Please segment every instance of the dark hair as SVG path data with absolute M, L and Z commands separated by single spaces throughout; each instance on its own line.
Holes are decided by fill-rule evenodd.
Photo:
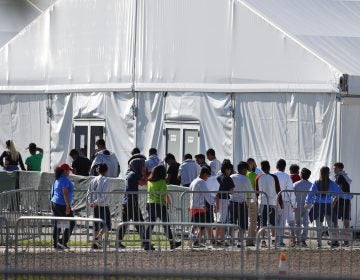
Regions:
M 206 155 L 211 155 L 215 157 L 215 153 L 214 149 L 211 148 L 206 151 Z
M 104 146 L 105 148 L 105 140 L 103 139 L 98 139 L 95 144 L 98 146 Z
M 206 174 L 211 175 L 211 171 L 207 166 L 203 166 L 200 171 L 200 175 Z
M 75 149 L 72 149 L 69 154 L 71 156 L 75 156 L 75 155 L 79 156 L 79 152 Z
M 151 173 L 148 179 L 150 181 L 154 181 L 165 180 L 166 176 L 166 170 L 165 166 L 161 165 L 159 165 L 155 167 Z
M 340 169 L 344 169 L 344 164 L 341 162 L 338 162 L 334 163 L 334 166 L 340 168 Z
M 169 160 L 174 160 L 175 161 L 176 160 L 174 155 L 170 153 L 168 153 L 167 155 L 166 153 L 165 159 L 164 159 L 167 164 Z
M 157 153 L 157 149 L 155 148 L 150 148 L 149 151 L 149 155 L 156 155 Z
M 56 181 L 57 180 L 64 174 L 64 170 L 59 167 L 56 167 L 54 171 L 55 177 Z
M 205 160 L 205 155 L 203 154 L 198 154 L 194 156 L 196 157 L 194 158 L 197 158 Z
M 260 164 L 261 168 L 263 172 L 268 173 L 270 170 L 270 165 L 269 161 L 265 160 L 266 161 L 262 161 Z
M 136 147 L 132 149 L 131 154 L 132 155 L 139 154 L 140 153 L 140 149 Z
M 224 159 L 221 167 L 221 171 L 224 175 L 225 174 L 225 170 L 229 169 L 233 170 L 233 165 L 232 165 L 230 160 L 228 159 Z
M 6 146 L 9 147 L 10 146 L 11 140 L 7 140 L 6 142 Z
M 318 190 L 319 191 L 327 192 L 329 188 L 330 183 L 329 174 L 330 176 L 330 171 L 329 167 L 325 166 L 324 166 L 320 168 L 319 182 L 318 180 L 319 185 Z
M 96 169 L 98 173 L 102 175 L 106 173 L 108 171 L 108 167 L 105 163 L 101 163 L 99 164 L 98 164 Z
M 281 171 L 285 171 L 286 165 L 286 161 L 284 159 L 280 159 L 277 161 L 276 168 Z
M 185 161 L 187 159 L 192 159 L 192 155 L 190 154 L 185 154 L 184 157 Z
M 300 169 L 299 165 L 295 164 L 291 164 L 289 168 L 291 174 L 297 174 L 299 173 L 299 169 Z
M 248 170 L 248 164 L 245 162 L 244 161 L 240 161 L 238 165 L 237 164 L 237 169 L 238 173 L 240 173 L 244 170 Z
M 104 150 L 103 153 L 105 155 L 110 155 L 110 151 L 108 150 Z
M 302 179 L 307 180 L 310 178 L 311 172 L 310 170 L 306 168 L 302 168 L 301 173 L 301 175 Z

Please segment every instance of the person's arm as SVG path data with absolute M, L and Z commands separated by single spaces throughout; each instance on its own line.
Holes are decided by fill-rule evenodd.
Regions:
M 26 171 L 26 168 L 25 167 L 20 153 L 18 153 L 18 159 L 21 169 L 21 170 Z
M 37 151 L 41 154 L 43 154 L 43 149 L 39 147 L 37 147 L 36 150 Z
M 66 206 L 66 215 L 69 215 L 71 210 L 71 206 L 69 200 L 69 196 L 68 189 L 67 187 L 63 187 L 63 193 L 64 199 Z
M 311 187 L 309 192 L 306 197 L 305 202 L 304 208 L 307 209 L 308 209 L 311 204 L 313 203 L 314 197 L 315 192 L 317 192 L 317 187 L 316 182 L 314 182 Z
M 0 159 L 0 166 L 4 167 L 4 164 L 3 159 L 4 159 L 6 155 L 6 151 L 5 151 L 1 154 Z
M 280 184 L 277 176 L 276 175 L 272 175 L 274 179 L 275 183 L 275 189 L 277 194 L 279 194 L 281 190 Z M 283 209 L 283 201 L 281 193 L 278 197 L 279 198 L 278 201 L 281 209 Z

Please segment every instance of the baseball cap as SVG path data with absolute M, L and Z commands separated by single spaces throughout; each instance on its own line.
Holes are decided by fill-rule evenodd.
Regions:
M 26 148 L 30 150 L 35 150 L 36 148 L 36 144 L 34 143 L 30 143 L 28 147 Z
M 68 164 L 64 163 L 62 165 L 61 163 L 58 167 L 63 170 L 66 171 L 64 170 L 68 170 L 73 171 L 73 170 Z

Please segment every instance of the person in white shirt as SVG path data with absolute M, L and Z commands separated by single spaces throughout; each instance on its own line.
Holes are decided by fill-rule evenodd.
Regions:
M 220 172 L 221 166 L 221 162 L 217 159 L 216 158 L 214 149 L 211 148 L 207 150 L 206 154 L 207 158 L 209 161 L 209 165 L 211 169 L 211 176 L 219 175 L 218 173 Z
M 278 171 L 274 173 L 278 178 L 281 190 L 283 191 L 282 196 L 284 206 L 282 211 L 278 211 L 277 223 L 277 227 L 279 227 L 277 238 L 278 246 L 285 247 L 285 243 L 283 241 L 285 223 L 287 223 L 292 229 L 295 225 L 295 221 L 294 212 L 297 206 L 296 203 L 296 199 L 295 195 L 293 191 L 293 184 L 291 178 L 286 172 L 285 174 L 286 162 L 284 159 L 280 159 L 277 163 L 276 167 Z M 291 245 L 295 247 L 295 233 L 293 229 L 291 231 L 292 240 Z
M 89 186 L 87 193 L 87 201 L 90 207 L 94 209 L 94 218 L 99 218 L 105 221 L 108 232 L 111 228 L 111 219 L 109 205 L 110 205 L 109 182 L 107 177 L 105 176 L 108 170 L 107 164 L 101 163 L 97 165 L 96 170 L 99 175 L 92 179 Z M 101 240 L 102 236 L 104 233 L 104 225 L 100 223 L 100 232 L 99 229 L 99 223 L 94 223 L 94 230 L 95 240 Z M 101 243 L 95 242 L 92 247 L 94 249 L 101 249 Z
M 230 176 L 234 183 L 235 187 L 230 195 L 230 205 L 229 209 L 230 215 L 230 223 L 239 225 L 238 239 L 239 239 L 237 247 L 241 247 L 241 242 L 248 227 L 248 214 L 247 201 L 254 201 L 256 198 L 255 193 L 247 176 L 246 176 L 248 168 L 247 163 L 243 161 L 240 161 L 237 167 L 238 173 Z
M 98 165 L 102 163 L 106 164 L 108 168 L 107 175 L 108 177 L 112 177 L 114 178 L 118 177 L 121 171 L 119 162 L 115 154 L 107 150 L 104 139 L 98 139 L 96 142 L 97 150 L 96 154 L 93 157 L 93 161 L 90 170 L 90 175 L 99 175 L 96 173 L 97 167 Z
M 192 181 L 199 175 L 200 171 L 200 166 L 192 159 L 192 155 L 190 154 L 185 154 L 184 158 L 184 162 L 180 165 L 178 174 L 178 178 L 181 182 L 181 186 L 189 187 Z

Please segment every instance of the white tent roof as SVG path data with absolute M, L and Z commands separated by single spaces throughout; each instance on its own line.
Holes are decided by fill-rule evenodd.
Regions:
M 0 49 L 0 92 L 53 92 L 111 90 L 142 90 L 250 92 L 337 92 L 341 74 L 349 74 L 349 93 L 358 86 L 353 84 L 360 72 L 360 46 L 359 41 L 360 29 L 360 2 L 340 0 L 245 0 L 173 0 L 121 0 L 59 0 L 21 32 L 10 42 Z
M 24 28 L 47 8 L 56 1 L 54 0 L 0 0 L 0 47 L 1 47 L 11 40 L 16 34 Z

